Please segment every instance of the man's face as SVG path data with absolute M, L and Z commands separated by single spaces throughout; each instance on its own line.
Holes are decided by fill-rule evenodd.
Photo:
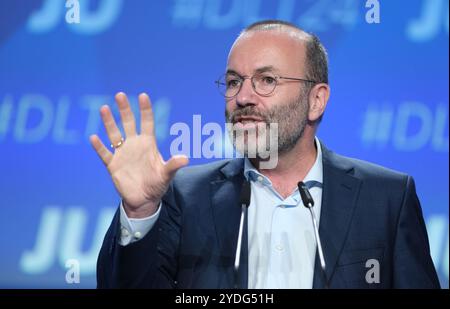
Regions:
M 307 123 L 308 107 L 308 95 L 305 91 L 305 85 L 300 82 L 279 79 L 275 89 L 270 95 L 260 95 L 253 89 L 250 79 L 245 79 L 239 92 L 234 98 L 227 99 L 226 112 L 227 123 L 232 123 L 237 136 L 242 131 L 251 131 L 264 123 L 268 124 L 273 123 L 278 123 L 278 155 L 287 152 L 293 148 L 301 136 Z M 258 73 L 297 78 L 305 78 L 305 70 L 304 66 L 305 52 L 304 42 L 286 33 L 275 31 L 267 32 L 251 32 L 238 39 L 231 49 L 228 61 L 227 72 L 233 72 L 242 77 L 251 77 Z M 268 140 L 264 135 L 256 134 L 257 141 L 253 141 L 246 137 L 243 144 L 238 143 L 230 136 L 236 149 L 247 156 L 247 145 L 259 143 L 261 139 Z

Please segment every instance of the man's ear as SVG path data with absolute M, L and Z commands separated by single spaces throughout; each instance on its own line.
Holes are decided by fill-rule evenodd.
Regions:
M 328 84 L 323 83 L 319 83 L 314 86 L 311 90 L 309 94 L 309 108 L 308 119 L 310 122 L 314 122 L 320 118 L 324 112 L 330 95 L 330 88 Z

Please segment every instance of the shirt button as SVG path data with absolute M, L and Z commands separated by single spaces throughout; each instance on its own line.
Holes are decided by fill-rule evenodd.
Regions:
M 258 176 L 257 179 L 261 184 L 263 181 L 263 177 L 262 176 Z
M 137 231 L 139 232 L 135 232 L 134 235 L 135 238 L 141 238 L 141 232 Z
M 126 237 L 129 236 L 129 231 L 127 229 L 123 228 L 122 227 L 121 233 L 122 237 Z
M 276 246 L 276 249 L 279 251 L 283 251 L 284 248 L 283 245 L 279 244 Z

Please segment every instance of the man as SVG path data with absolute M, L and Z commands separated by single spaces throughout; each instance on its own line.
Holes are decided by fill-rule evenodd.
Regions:
M 175 156 L 165 163 L 156 147 L 151 106 L 148 96 L 142 93 L 139 97 L 141 116 L 141 135 L 136 134 L 135 120 L 124 93 L 116 95 L 126 139 L 122 137 L 108 107 L 103 105 L 100 112 L 115 153 L 111 153 L 95 135 L 91 137 L 91 143 L 105 164 L 123 200 L 106 235 L 98 260 L 97 279 L 99 288 L 126 287 L 170 288 L 232 288 L 235 284 L 243 288 L 439 288 L 439 282 L 430 256 L 427 234 L 413 179 L 409 176 L 361 161 L 340 156 L 327 149 L 315 136 L 330 94 L 326 52 L 318 39 L 293 25 L 279 21 L 264 21 L 253 24 L 244 30 L 231 48 L 224 78 L 219 81 L 226 99 L 226 118 L 240 130 L 259 128 L 260 124 L 278 123 L 278 162 L 274 168 L 266 169 L 260 168 L 266 160 L 258 156 L 217 162 L 201 166 L 179 169 L 188 163 L 187 157 Z M 239 196 L 244 180 L 251 183 L 251 201 L 244 230 L 241 267 L 235 283 L 233 269 L 240 218 Z M 320 268 L 312 224 L 308 210 L 302 205 L 298 189 L 299 180 L 307 184 L 315 202 L 314 211 L 319 220 L 319 232 L 322 242 L 326 264 L 325 274 Z M 252 137 L 246 135 L 243 144 L 235 143 L 236 149 L 246 155 Z

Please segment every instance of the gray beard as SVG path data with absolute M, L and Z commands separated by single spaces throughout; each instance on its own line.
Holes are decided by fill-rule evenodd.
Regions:
M 255 116 L 263 119 L 266 124 L 274 123 L 278 123 L 278 154 L 281 155 L 288 152 L 294 148 L 298 141 L 303 135 L 307 123 L 308 103 L 308 93 L 304 94 L 302 91 L 298 98 L 287 103 L 274 106 L 272 109 L 264 113 L 261 113 L 252 106 L 248 106 L 238 109 L 231 113 L 225 112 L 227 123 L 235 123 L 236 116 Z M 239 151 L 241 150 L 236 148 L 236 142 L 231 132 L 228 132 L 234 148 Z

